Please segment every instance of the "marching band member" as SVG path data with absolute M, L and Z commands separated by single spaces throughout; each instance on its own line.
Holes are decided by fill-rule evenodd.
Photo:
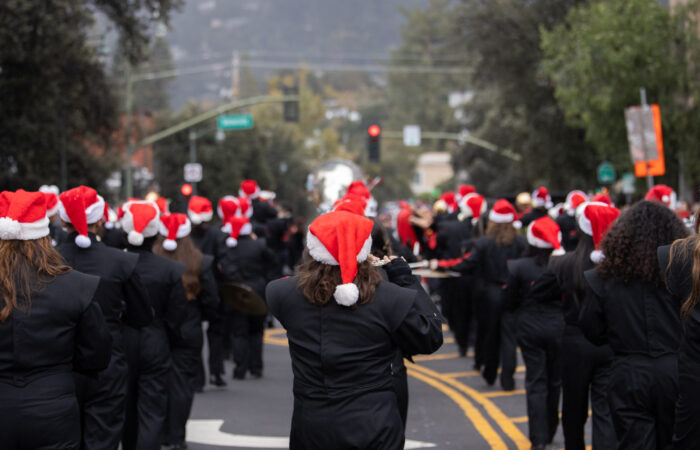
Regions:
M 49 448 L 81 448 L 81 421 L 72 371 L 88 377 L 94 376 L 107 367 L 110 362 L 111 335 L 97 301 L 99 278 L 73 270 L 63 262 L 51 243 L 44 193 L 19 190 L 15 192 L 4 191 L 0 195 L 0 285 L 0 422 L 3 448 L 10 450 Z

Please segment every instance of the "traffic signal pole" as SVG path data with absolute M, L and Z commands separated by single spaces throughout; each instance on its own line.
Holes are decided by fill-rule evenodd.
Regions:
M 517 162 L 521 160 L 521 155 L 518 154 L 508 149 L 503 149 L 492 143 L 472 136 L 459 133 L 435 132 L 421 132 L 421 139 L 426 139 L 449 140 L 467 143 L 469 143 L 493 152 Z M 397 131 L 385 131 L 381 134 L 388 139 L 403 139 L 403 132 Z

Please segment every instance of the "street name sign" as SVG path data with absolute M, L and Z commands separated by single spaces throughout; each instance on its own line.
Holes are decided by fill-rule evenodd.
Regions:
M 218 128 L 222 130 L 239 130 L 252 129 L 254 125 L 253 122 L 253 117 L 250 115 L 223 115 L 218 117 Z
M 597 169 L 597 176 L 599 183 L 604 184 L 611 183 L 615 180 L 616 176 L 614 168 L 611 163 L 607 162 L 602 162 Z

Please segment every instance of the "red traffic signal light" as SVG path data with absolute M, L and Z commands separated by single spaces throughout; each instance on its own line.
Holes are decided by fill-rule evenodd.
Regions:
M 186 183 L 181 186 L 181 193 L 185 196 L 189 196 L 192 194 L 193 190 L 192 185 L 187 183 Z
M 371 125 L 368 129 L 368 134 L 372 137 L 376 137 L 380 135 L 381 131 L 380 127 L 377 125 Z

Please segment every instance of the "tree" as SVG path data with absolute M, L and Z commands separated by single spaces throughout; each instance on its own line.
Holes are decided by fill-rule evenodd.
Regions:
M 69 185 L 83 183 L 100 186 L 117 157 L 109 152 L 111 133 L 117 125 L 117 107 L 112 87 L 106 80 L 98 49 L 93 43 L 94 14 L 99 11 L 112 21 L 129 56 L 134 62 L 139 60 L 150 37 L 150 28 L 154 15 L 166 22 L 171 9 L 179 4 L 179 0 L 48 0 L 37 2 L 7 0 L 0 3 L 0 142 L 0 189 L 37 188 L 41 183 L 60 183 L 60 154 L 65 151 Z
M 542 30 L 543 69 L 555 87 L 556 98 L 565 111 L 568 123 L 583 129 L 587 140 L 594 146 L 599 159 L 609 160 L 618 168 L 631 169 L 624 118 L 624 108 L 639 104 L 640 87 L 646 87 L 650 103 L 658 103 L 661 109 L 666 159 L 670 178 L 677 173 L 675 161 L 681 149 L 695 149 L 700 141 L 697 123 L 700 113 L 697 100 L 700 95 L 696 64 L 699 55 L 697 14 L 690 14 L 688 7 L 697 11 L 698 3 L 694 2 L 674 12 L 652 0 L 613 0 L 609 1 L 595 1 L 572 9 L 567 16 L 566 22 L 555 27 L 550 31 Z M 690 169 L 687 174 L 696 182 L 700 181 L 697 151 L 685 151 Z

